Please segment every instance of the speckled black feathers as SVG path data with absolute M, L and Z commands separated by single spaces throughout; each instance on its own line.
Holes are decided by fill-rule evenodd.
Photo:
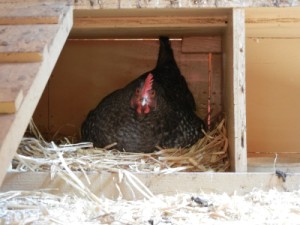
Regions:
M 203 121 L 194 113 L 195 109 L 195 102 L 185 80 L 176 64 L 168 37 L 161 37 L 159 54 L 156 67 L 154 69 L 143 74 L 123 88 L 111 93 L 102 100 L 95 109 L 90 112 L 82 125 L 81 133 L 83 141 L 92 141 L 96 147 L 102 147 L 117 142 L 117 149 L 134 152 L 150 152 L 154 151 L 156 146 L 167 148 L 172 147 L 187 147 L 195 143 L 199 138 L 203 137 L 202 129 L 205 127 Z M 153 88 L 156 92 L 157 100 L 156 108 L 149 113 L 142 119 L 138 119 L 135 111 L 130 105 L 130 100 L 136 89 L 145 79 L 149 73 L 153 73 Z

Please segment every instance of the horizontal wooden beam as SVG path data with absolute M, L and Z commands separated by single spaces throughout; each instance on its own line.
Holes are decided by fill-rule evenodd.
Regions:
M 79 15 L 74 17 L 74 25 L 70 37 L 73 38 L 107 38 L 130 37 L 138 38 L 141 37 L 153 37 L 161 35 L 175 36 L 190 35 L 189 36 L 202 34 L 203 35 L 219 35 L 223 33 L 227 26 L 227 16 L 223 14 L 214 17 L 204 16 L 165 16 L 163 11 L 161 16 L 156 16 L 149 14 L 149 16 L 122 16 L 118 17 L 114 16 L 97 15 L 93 16 Z
M 274 172 L 275 170 L 279 170 L 285 172 L 296 173 L 300 173 L 300 153 L 287 153 L 283 154 L 279 153 L 280 154 L 274 153 L 264 153 L 258 154 L 248 153 L 248 171 L 251 172 Z
M 202 193 L 200 192 L 211 193 L 246 194 L 256 188 L 266 191 L 275 188 L 280 191 L 288 191 L 299 190 L 300 180 L 300 174 L 287 174 L 285 182 L 274 173 L 182 173 L 162 174 L 140 173 L 133 174 L 154 194 L 175 195 L 178 193 Z M 130 183 L 126 176 L 121 177 L 119 173 L 101 172 L 102 173 L 92 172 L 88 173 L 86 178 L 84 174 L 80 172 L 75 172 L 76 176 L 95 194 L 115 199 L 119 196 L 121 189 L 124 199 L 130 199 L 141 198 L 142 196 Z M 0 190 L 2 192 L 14 190 L 27 190 L 52 189 L 61 194 L 66 193 L 75 192 L 74 188 L 57 175 L 52 179 L 49 172 L 9 172 L 6 176 L 3 184 Z M 88 185 L 87 177 L 90 183 Z
M 156 1 L 139 1 L 117 0 L 103 0 L 99 1 L 95 0 L 82 0 L 75 2 L 75 7 L 82 9 L 108 9 L 112 8 L 116 9 L 133 8 L 168 8 L 191 8 L 200 7 L 204 8 L 205 7 L 209 8 L 226 7 L 280 7 L 295 6 L 299 6 L 300 4 L 299 0 L 294 1 L 280 0 L 245 0 L 230 0 L 198 1 L 193 0 L 177 1 L 164 0 Z

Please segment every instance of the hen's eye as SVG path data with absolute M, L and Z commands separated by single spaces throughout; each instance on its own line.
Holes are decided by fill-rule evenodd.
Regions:
M 151 90 L 150 92 L 150 96 L 153 97 L 154 97 L 156 93 L 155 90 Z
M 140 94 L 140 89 L 138 87 L 135 92 L 137 96 L 138 95 Z

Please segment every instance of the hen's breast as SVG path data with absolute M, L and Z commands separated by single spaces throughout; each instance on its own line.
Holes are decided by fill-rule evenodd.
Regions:
M 158 113 L 151 113 L 142 120 L 138 120 L 134 109 L 130 107 L 130 94 L 128 94 L 126 90 L 120 90 L 112 95 L 103 100 L 94 110 L 90 112 L 82 126 L 82 140 L 93 142 L 96 147 L 103 147 L 116 142 L 118 150 L 122 150 L 134 152 L 152 152 L 159 143 L 161 132 L 163 128 L 163 123 L 162 123 Z

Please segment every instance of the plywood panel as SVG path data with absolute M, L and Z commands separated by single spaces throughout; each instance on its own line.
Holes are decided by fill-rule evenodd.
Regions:
M 23 92 L 21 88 L 19 87 L 13 87 L 12 85 L 9 87 L 5 87 L 1 85 L 0 86 L 0 113 L 15 113 L 18 109 L 20 106 L 23 99 Z
M 37 62 L 43 60 L 43 55 L 47 53 L 47 49 L 54 39 L 49 38 L 55 36 L 59 29 L 59 25 L 34 25 L 36 26 L 28 25 L 0 25 L 0 62 Z
M 190 0 L 174 1 L 170 0 L 150 1 L 141 1 L 117 0 L 103 0 L 99 1 L 91 0 L 81 0 L 75 2 L 76 8 L 83 9 L 89 8 L 97 9 L 101 8 L 106 9 L 110 9 L 138 8 L 140 11 L 140 8 L 153 8 L 157 9 L 170 8 L 180 8 L 184 9 L 189 8 L 216 8 L 220 7 L 222 9 L 226 7 L 278 7 L 295 6 L 299 6 L 300 4 L 299 0 L 288 1 L 286 0 L 233 0 L 212 0 L 202 1 Z M 7 1 L 9 0 L 2 0 Z
M 67 12 L 68 8 L 64 3 L 56 3 L 47 1 L 49 2 L 42 2 L 44 3 L 32 2 L 15 3 L 9 2 L 11 3 L 4 3 L 0 4 L 0 24 L 3 25 L 30 24 L 57 24 L 62 19 L 64 14 Z
M 300 89 L 300 78 L 299 74 L 300 68 L 300 39 L 273 39 L 247 38 L 247 82 L 248 86 L 247 93 L 247 118 L 249 126 L 247 131 L 249 152 L 300 152 L 300 125 L 299 121 L 300 107 L 299 103 Z
M 201 53 L 199 52 L 208 53 L 221 53 L 222 51 L 221 41 L 221 36 L 213 36 L 211 37 L 187 37 L 183 39 L 182 48 L 182 52 L 185 53 Z
M 156 63 L 158 51 L 158 41 L 153 39 L 147 40 L 69 40 L 66 45 L 56 66 L 49 84 L 49 90 L 46 94 L 49 98 L 44 97 L 41 101 L 35 113 L 35 121 L 45 127 L 48 118 L 49 126 L 47 130 L 43 130 L 43 133 L 50 133 L 50 137 L 58 131 L 65 136 L 78 137 L 81 124 L 90 110 L 95 107 L 102 98 L 113 91 L 124 86 L 129 82 L 145 72 L 153 69 Z M 208 60 L 207 53 L 182 54 L 181 49 L 181 40 L 172 40 L 172 46 L 175 53 L 175 57 L 184 76 L 185 76 L 189 86 L 196 100 L 199 114 L 204 119 L 207 115 L 208 79 Z M 213 102 L 214 114 L 218 113 L 222 110 L 221 105 L 222 55 L 218 54 L 213 54 Z M 49 114 L 44 114 L 45 108 L 49 104 Z
M 245 9 L 246 15 L 246 24 L 247 28 L 246 31 L 247 37 L 265 37 L 272 38 L 276 37 L 285 38 L 291 38 L 300 37 L 300 29 L 298 29 L 300 25 L 300 6 L 296 7 L 286 7 L 282 8 L 274 7 L 250 8 Z

